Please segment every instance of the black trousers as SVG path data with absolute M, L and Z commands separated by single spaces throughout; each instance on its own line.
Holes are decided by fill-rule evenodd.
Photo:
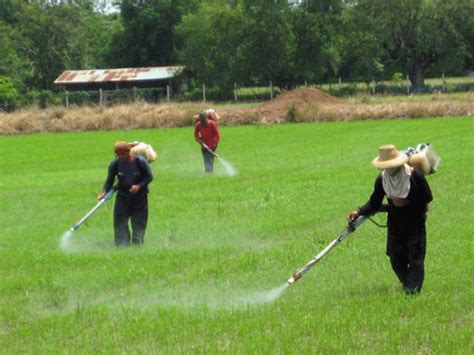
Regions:
M 119 193 L 116 198 L 114 208 L 114 240 L 116 246 L 120 246 L 132 244 L 144 244 L 144 237 L 147 224 L 148 214 L 148 198 L 147 193 L 129 194 L 124 195 Z M 129 224 L 129 219 L 131 222 L 132 233 L 130 233 Z
M 424 279 L 424 262 L 426 251 L 426 233 L 425 218 L 418 220 L 400 220 L 394 225 L 389 222 L 388 229 L 387 254 L 390 258 L 391 265 L 393 270 L 402 284 L 407 293 L 417 293 L 421 291 Z
M 204 163 L 204 168 L 206 173 L 211 173 L 213 172 L 214 158 L 215 158 L 213 154 L 206 149 L 202 148 L 202 152 Z M 215 151 L 215 150 L 216 149 L 212 150 Z

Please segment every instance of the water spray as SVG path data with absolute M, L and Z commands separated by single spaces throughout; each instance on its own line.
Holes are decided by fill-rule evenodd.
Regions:
M 218 154 L 208 147 L 205 143 L 201 141 L 201 146 L 209 152 L 223 164 L 226 170 L 230 176 L 234 176 L 236 173 L 235 169 L 232 167 L 233 166 L 218 155 Z
M 287 282 L 288 286 L 293 284 L 297 281 L 308 271 L 326 255 L 337 245 L 345 239 L 361 225 L 367 218 L 366 216 L 360 216 L 353 221 L 349 222 L 348 226 L 342 231 L 338 237 L 330 243 L 309 262 L 303 267 L 297 270 L 293 276 L 289 278 Z
M 69 230 L 70 232 L 74 232 L 75 231 L 96 212 L 109 200 L 112 198 L 117 188 L 113 187 L 99 200 L 99 201 L 85 216 L 72 226 Z

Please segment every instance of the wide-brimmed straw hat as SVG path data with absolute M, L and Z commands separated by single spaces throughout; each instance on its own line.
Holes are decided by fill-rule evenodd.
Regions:
M 382 169 L 393 168 L 399 167 L 408 162 L 408 156 L 402 152 L 398 151 L 394 145 L 384 145 L 379 148 L 379 154 L 372 162 L 372 166 Z

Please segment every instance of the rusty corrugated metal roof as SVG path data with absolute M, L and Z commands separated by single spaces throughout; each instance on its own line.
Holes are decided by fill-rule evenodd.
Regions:
M 63 72 L 54 82 L 54 84 L 83 84 L 98 83 L 115 82 L 117 83 L 122 82 L 147 81 L 169 79 L 177 75 L 185 68 L 181 66 L 169 66 L 167 67 L 150 67 L 130 68 L 110 69 L 88 70 L 68 70 Z

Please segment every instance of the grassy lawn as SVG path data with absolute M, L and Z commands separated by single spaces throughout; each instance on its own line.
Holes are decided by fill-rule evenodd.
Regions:
M 474 146 L 474 122 L 471 116 L 439 119 L 390 120 L 288 125 L 223 127 L 219 153 L 237 169 L 237 175 L 230 177 L 218 161 L 214 176 L 204 176 L 200 152 L 192 137 L 192 128 L 0 136 L 0 194 L 1 202 L 0 239 L 0 353 L 121 353 L 349 353 L 473 353 L 473 250 L 474 170 L 472 166 Z M 424 291 L 417 297 L 405 297 L 385 255 L 385 230 L 367 222 L 301 279 L 278 297 L 273 297 L 298 267 L 303 266 L 343 230 L 346 213 L 368 200 L 377 171 L 369 166 L 380 144 L 393 143 L 402 148 L 430 141 L 443 159 L 439 173 L 428 177 L 435 199 L 427 222 L 428 242 Z M 150 187 L 150 217 L 144 247 L 116 249 L 113 245 L 111 201 L 74 234 L 71 241 L 61 245 L 61 235 L 96 204 L 95 196 L 102 189 L 115 140 L 140 140 L 153 144 L 160 157 L 152 166 L 155 178 Z M 380 223 L 384 216 L 375 216 Z

